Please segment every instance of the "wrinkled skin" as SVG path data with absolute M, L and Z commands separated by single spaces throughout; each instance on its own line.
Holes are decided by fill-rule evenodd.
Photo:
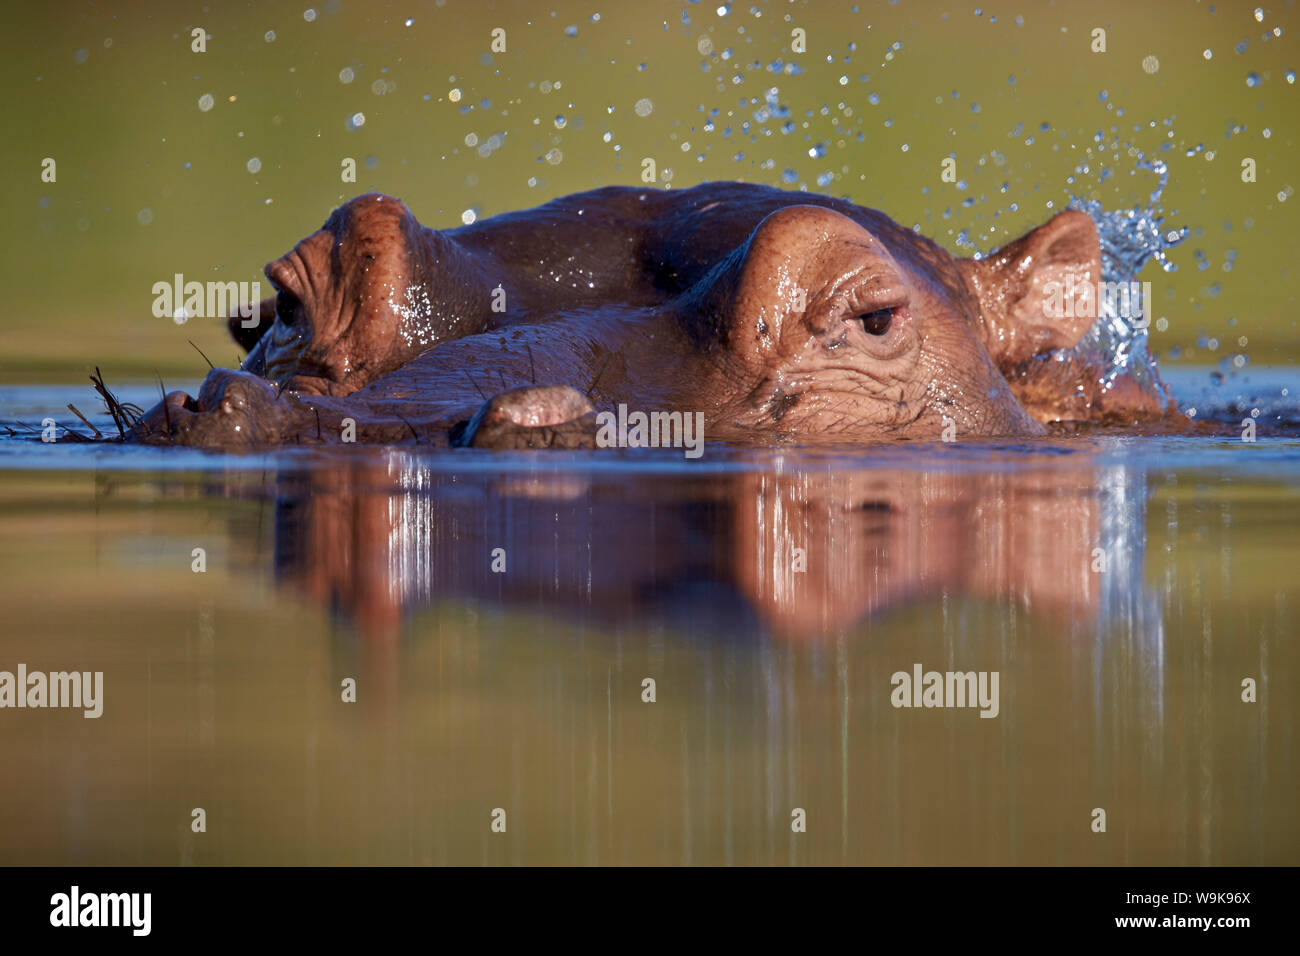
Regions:
M 1164 412 L 1162 397 L 1139 390 L 1089 390 L 1100 370 L 1043 359 L 1077 343 L 1093 320 L 1049 317 L 1045 304 L 1049 283 L 1101 279 L 1096 227 L 1081 211 L 1065 212 L 984 260 L 961 260 L 878 212 L 826 197 L 736 183 L 716 183 L 673 192 L 609 186 L 446 232 L 422 227 L 402 202 L 379 194 L 359 197 L 338 208 L 322 228 L 265 269 L 277 292 L 251 330 L 231 319 L 231 332 L 250 352 L 242 370 L 214 369 L 196 397 L 174 392 L 147 414 L 133 436 L 146 441 L 226 448 L 301 442 L 431 442 L 501 448 L 593 446 L 597 412 L 615 407 L 704 413 L 707 438 L 754 443 L 1038 435 L 1054 419 L 1155 415 Z

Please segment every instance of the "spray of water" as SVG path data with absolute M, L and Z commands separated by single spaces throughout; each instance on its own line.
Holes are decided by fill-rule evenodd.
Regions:
M 1072 197 L 1068 207 L 1086 212 L 1094 220 L 1100 239 L 1103 283 L 1134 283 L 1148 261 L 1155 260 L 1165 272 L 1175 271 L 1177 266 L 1168 259 L 1168 251 L 1187 237 L 1187 227 L 1165 229 L 1159 201 L 1170 177 L 1164 160 L 1146 158 L 1139 153 L 1135 168 L 1153 173 L 1158 179 L 1146 205 L 1111 211 L 1104 208 L 1099 200 Z M 1148 331 L 1153 303 L 1142 298 L 1140 313 L 1126 317 L 1119 314 L 1116 296 L 1100 296 L 1098 319 L 1076 347 L 1057 356 L 1060 361 L 1081 360 L 1090 368 L 1098 370 L 1102 389 L 1109 389 L 1121 375 L 1128 375 L 1141 386 L 1167 399 L 1168 391 L 1161 379 L 1149 347 Z M 1080 166 L 1075 173 L 1088 173 L 1087 166 Z

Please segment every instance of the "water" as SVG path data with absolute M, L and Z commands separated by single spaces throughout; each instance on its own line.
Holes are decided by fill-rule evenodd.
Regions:
M 146 863 L 1291 863 L 1297 848 L 1295 702 L 1300 594 L 1290 562 L 1300 510 L 1295 374 L 1257 370 L 1217 382 L 1206 373 L 1170 375 L 1177 397 L 1225 424 L 1221 437 L 1148 438 L 1111 433 L 1065 440 L 771 450 L 713 449 L 697 464 L 651 450 L 527 455 L 370 448 L 236 455 L 0 438 L 4 605 L 0 668 L 103 670 L 105 715 L 9 709 L 0 755 L 12 783 L 0 798 L 0 857 L 9 862 Z M 892 674 L 923 668 L 1000 673 L 999 713 L 891 707 Z M 0 389 L 0 419 L 77 421 L 59 410 L 71 396 L 99 429 L 111 425 L 68 388 Z M 1242 443 L 1233 423 L 1244 406 L 1260 408 L 1258 441 Z M 507 810 L 508 840 L 488 829 L 495 808 Z M 1108 811 L 1108 834 L 1089 831 L 1095 807 Z M 208 833 L 190 832 L 193 808 L 207 811 Z M 790 833 L 793 809 L 806 811 L 807 833 Z M 1256 681 L 1257 702 L 1241 702 L 1243 678 Z M 340 700 L 346 678 L 356 680 L 357 703 Z M 125 388 L 122 398 L 147 402 L 150 390 Z M 493 573 L 494 549 L 504 549 L 505 573 Z M 655 702 L 642 702 L 646 677 L 655 680 Z
M 14 178 L 0 365 L 0 391 L 0 457 L 0 668 L 102 670 L 105 713 L 3 710 L 0 860 L 7 863 L 460 863 L 1295 864 L 1297 857 L 1295 528 L 1300 527 L 1300 379 L 1294 368 L 1295 322 L 1284 301 L 1294 267 L 1294 183 L 1281 160 L 1295 77 L 1282 36 L 1294 11 L 1271 12 L 1258 28 L 1230 4 L 1169 24 L 1167 9 L 1119 2 L 1096 18 L 1126 36 L 1175 36 L 1170 49 L 1087 54 L 1085 33 L 1035 9 L 1013 17 L 896 5 L 810 5 L 791 14 L 762 3 L 688 10 L 669 24 L 654 4 L 556 12 L 524 30 L 490 6 L 406 12 L 350 3 L 282 16 L 249 6 L 204 12 L 217 48 L 199 60 L 154 17 L 20 5 L 7 36 L 15 149 L 59 161 L 59 179 Z M 1033 440 L 777 449 L 710 448 L 702 462 L 646 450 L 521 455 L 363 447 L 231 455 L 74 440 L 114 426 L 73 370 L 99 363 L 125 402 L 154 404 L 153 374 L 194 394 L 203 366 L 189 343 L 232 365 L 223 325 L 150 319 L 150 288 L 175 274 L 249 280 L 349 196 L 374 189 L 405 198 L 426 225 L 445 228 L 604 184 L 638 182 L 649 156 L 662 189 L 732 178 L 818 190 L 876 207 L 962 254 L 1002 245 L 1068 206 L 1090 213 L 1102 239 L 1104 281 L 1127 282 L 1160 268 L 1154 333 L 1110 310 L 1073 352 L 1108 385 L 1126 375 L 1173 396 L 1206 430 L 1176 437 L 1110 430 Z M 998 673 L 997 711 L 893 707 L 893 676 L 914 667 Z M 510 53 L 486 54 L 486 37 L 506 21 Z M 940 184 L 939 158 L 957 159 L 960 179 Z M 791 26 L 807 27 L 808 54 L 790 50 Z M 340 158 L 356 160 L 357 182 L 337 181 Z M 508 815 L 507 835 L 490 832 L 495 809 Z M 59 441 L 35 440 L 48 417 Z M 1257 184 L 1236 167 L 1258 159 Z
M 1150 160 L 1138 154 L 1133 163 L 1135 170 L 1153 173 L 1158 180 L 1145 205 L 1107 211 L 1099 200 L 1073 196 L 1069 207 L 1087 212 L 1097 226 L 1101 250 L 1102 282 L 1134 286 L 1146 262 L 1155 260 L 1166 273 L 1177 270 L 1167 253 L 1187 238 L 1187 227 L 1166 229 L 1159 201 L 1169 182 L 1169 167 L 1161 160 Z M 1091 367 L 1101 369 L 1100 382 L 1110 388 L 1121 375 L 1130 375 L 1140 386 L 1163 396 L 1168 395 L 1149 347 L 1149 329 L 1153 320 L 1153 302 L 1128 300 L 1129 309 L 1123 310 L 1117 297 L 1099 296 L 1097 319 L 1075 348 L 1052 357 L 1058 362 L 1080 357 Z M 1088 172 L 1085 165 L 1075 173 Z

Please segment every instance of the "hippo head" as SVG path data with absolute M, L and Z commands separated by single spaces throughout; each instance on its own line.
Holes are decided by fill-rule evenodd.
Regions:
M 425 229 L 396 198 L 367 194 L 342 205 L 319 230 L 265 269 L 278 295 L 265 303 L 242 374 L 262 382 L 239 386 L 224 373 L 195 400 L 178 394 L 148 415 L 141 431 L 162 440 L 234 444 L 313 434 L 327 441 L 333 418 L 355 418 L 378 441 L 397 423 L 418 440 L 417 423 L 451 432 L 454 444 L 529 447 L 590 444 L 598 408 L 633 403 L 704 414 L 711 438 L 745 441 L 838 441 L 1041 434 L 1059 406 L 1053 396 L 1081 394 L 1078 382 L 1098 379 L 1094 368 L 1039 357 L 1067 357 L 1091 324 L 1101 266 L 1097 231 L 1088 215 L 1070 210 L 985 258 L 965 261 L 880 213 L 821 196 L 793 205 L 787 193 L 740 184 L 713 184 L 650 202 L 647 192 L 597 192 L 489 221 L 471 236 Z M 514 312 L 488 310 L 486 293 L 503 277 L 512 284 Z M 1025 377 L 1025 366 L 1050 367 L 1055 377 Z M 235 430 L 250 415 L 276 419 Z M 190 422 L 190 415 L 214 417 L 212 426 Z
M 432 343 L 431 328 L 445 329 L 451 321 L 440 315 L 428 294 L 431 282 L 455 282 L 457 265 L 441 254 L 446 247 L 436 231 L 423 228 L 403 202 L 391 197 L 368 193 L 339 206 L 320 230 L 298 243 L 292 251 L 266 265 L 265 273 L 276 291 L 273 322 L 257 342 L 256 371 L 297 393 L 341 396 L 349 394 L 398 367 Z
M 712 432 L 717 438 L 773 430 L 798 438 L 843 439 L 1039 434 L 1045 430 L 1018 402 L 1003 374 L 1032 356 L 1075 345 L 1091 324 L 1085 307 L 1049 310 L 1051 282 L 1072 290 L 1101 277 L 1096 227 L 1085 213 L 1068 211 L 984 260 L 958 260 L 927 239 L 881 216 L 852 218 L 825 206 L 797 205 L 773 211 L 701 284 L 689 307 L 695 317 L 686 323 L 717 370 L 716 382 L 730 382 L 733 395 L 715 420 L 735 423 Z

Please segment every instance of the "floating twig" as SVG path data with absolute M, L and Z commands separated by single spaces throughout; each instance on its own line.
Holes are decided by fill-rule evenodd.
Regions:
M 144 413 L 137 406 L 121 402 L 106 386 L 100 369 L 97 365 L 94 374 L 89 377 L 103 401 L 119 432 L 119 437 L 125 439 L 127 430 L 139 424 Z
M 99 431 L 72 403 L 68 403 L 67 408 L 71 411 L 84 423 L 90 428 L 96 440 L 102 439 L 102 435 Z

